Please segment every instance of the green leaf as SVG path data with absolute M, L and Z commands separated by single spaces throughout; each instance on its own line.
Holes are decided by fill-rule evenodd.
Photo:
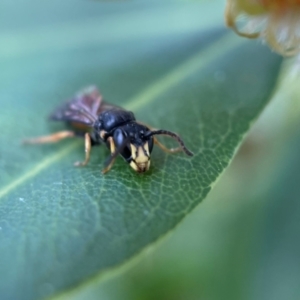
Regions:
M 64 23 L 51 19 L 38 18 L 38 12 L 44 13 L 43 5 L 35 0 L 31 0 L 36 24 L 31 23 L 23 28 L 24 21 L 21 17 L 14 30 L 8 29 L 1 39 L 0 60 L 1 65 L 0 84 L 1 124 L 0 151 L 1 155 L 0 210 L 0 269 L 4 275 L 0 283 L 0 299 L 40 299 L 67 289 L 123 263 L 175 227 L 207 194 L 216 180 L 231 160 L 244 135 L 267 102 L 275 84 L 280 63 L 280 58 L 255 43 L 246 42 L 226 32 L 220 27 L 210 28 L 215 16 L 215 4 L 183 3 L 135 2 L 128 7 L 124 4 L 89 4 L 93 9 L 80 11 Z M 156 128 L 163 128 L 178 132 L 195 155 L 192 159 L 182 154 L 168 155 L 156 148 L 153 153 L 151 170 L 142 176 L 133 172 L 124 161 L 118 159 L 111 171 L 104 177 L 100 171 L 109 152 L 103 148 L 93 148 L 91 162 L 86 168 L 74 168 L 71 163 L 83 158 L 83 142 L 68 140 L 58 144 L 33 147 L 21 147 L 20 142 L 23 137 L 48 134 L 64 128 L 63 124 L 49 124 L 45 118 L 55 107 L 79 89 L 90 84 L 97 84 L 108 101 L 134 111 L 138 119 Z M 72 3 L 62 6 L 62 15 L 68 15 Z M 58 2 L 54 1 L 48 10 L 54 9 Z M 7 3 L 5 7 L 9 11 L 14 6 Z M 91 10 L 95 16 L 88 19 Z M 199 18 L 200 8 L 204 18 Z

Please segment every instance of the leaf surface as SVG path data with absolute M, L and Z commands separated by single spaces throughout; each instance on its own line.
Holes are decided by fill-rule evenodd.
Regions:
M 0 77 L 1 130 L 0 147 L 1 160 L 0 203 L 0 268 L 5 277 L 0 283 L 1 299 L 40 299 L 72 287 L 85 280 L 123 263 L 175 227 L 207 194 L 218 177 L 231 160 L 244 135 L 267 102 L 275 84 L 280 63 L 280 58 L 255 43 L 246 42 L 231 35 L 220 27 L 213 28 L 205 16 L 214 10 L 214 4 L 161 4 L 144 2 L 128 9 L 123 3 L 111 7 L 108 14 L 106 4 L 93 3 L 93 7 L 99 14 L 88 20 L 88 12 L 76 13 L 73 19 L 61 24 L 54 18 L 48 22 L 38 19 L 38 8 L 35 22 L 41 26 L 16 27 L 1 37 L 0 61 L 2 66 Z M 21 147 L 20 142 L 24 137 L 48 134 L 63 129 L 63 124 L 50 124 L 45 120 L 48 114 L 81 87 L 97 83 L 107 101 L 134 111 L 138 119 L 154 127 L 168 129 L 179 133 L 195 155 L 192 159 L 182 154 L 168 155 L 156 148 L 153 153 L 151 170 L 142 176 L 133 172 L 124 161 L 118 159 L 111 171 L 104 177 L 100 171 L 109 152 L 103 148 L 93 148 L 91 163 L 86 168 L 73 168 L 72 163 L 83 158 L 83 140 L 67 140 L 58 144 L 33 147 Z M 68 0 L 61 13 L 66 15 L 72 3 Z M 202 8 L 203 20 L 199 20 L 194 8 Z M 178 16 L 183 25 L 178 27 Z M 8 11 L 12 6 L 5 4 Z M 38 2 L 31 0 L 32 6 Z

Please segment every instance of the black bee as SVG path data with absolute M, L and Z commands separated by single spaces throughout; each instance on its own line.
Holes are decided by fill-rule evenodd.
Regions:
M 57 142 L 65 138 L 70 137 L 81 136 L 85 138 L 85 160 L 82 162 L 76 162 L 74 166 L 85 166 L 88 162 L 90 158 L 90 151 L 92 146 L 106 144 L 111 154 L 102 173 L 106 173 L 110 170 L 117 156 L 120 155 L 126 160 L 135 171 L 142 173 L 150 169 L 150 156 L 153 148 L 153 144 L 157 144 L 160 148 L 167 152 L 173 153 L 183 151 L 188 155 L 192 157 L 193 153 L 187 149 L 180 137 L 175 133 L 165 130 L 155 130 L 137 121 L 133 113 L 120 107 L 109 104 L 103 100 L 102 96 L 96 87 L 92 86 L 84 90 L 68 102 L 56 110 L 50 116 L 50 120 L 61 121 L 65 121 L 74 128 L 72 131 L 68 130 L 55 133 L 51 135 L 28 139 L 24 140 L 24 143 L 33 144 Z M 168 149 L 156 139 L 155 135 L 166 135 L 171 137 L 178 141 L 181 147 Z

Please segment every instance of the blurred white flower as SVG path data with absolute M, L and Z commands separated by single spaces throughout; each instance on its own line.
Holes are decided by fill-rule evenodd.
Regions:
M 233 29 L 238 34 L 245 37 L 252 38 L 260 37 L 268 43 L 272 49 L 281 54 L 288 56 L 295 55 L 300 53 L 300 0 L 227 0 L 227 4 L 226 8 L 225 17 L 227 25 Z

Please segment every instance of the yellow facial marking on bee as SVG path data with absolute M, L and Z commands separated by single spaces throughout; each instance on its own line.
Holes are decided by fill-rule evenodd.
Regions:
M 141 146 L 139 147 L 138 148 L 137 156 L 135 160 L 137 164 L 142 164 L 146 163 L 149 159 L 150 158 L 146 155 L 145 154 L 143 149 Z
M 138 168 L 135 162 L 132 160 L 130 163 L 130 165 L 134 170 L 138 172 Z
M 148 142 L 147 141 L 144 145 L 144 150 L 142 146 L 137 147 L 131 144 L 130 147 L 131 145 L 132 162 L 131 160 L 130 165 L 135 171 L 140 172 L 144 172 L 148 170 L 150 166 L 150 158 Z M 144 151 L 145 148 L 145 153 Z
M 135 160 L 137 156 L 137 148 L 132 144 L 130 144 L 131 150 L 132 159 Z
M 145 148 L 148 157 L 150 158 L 150 155 L 148 142 L 147 141 L 144 145 L 144 150 Z

